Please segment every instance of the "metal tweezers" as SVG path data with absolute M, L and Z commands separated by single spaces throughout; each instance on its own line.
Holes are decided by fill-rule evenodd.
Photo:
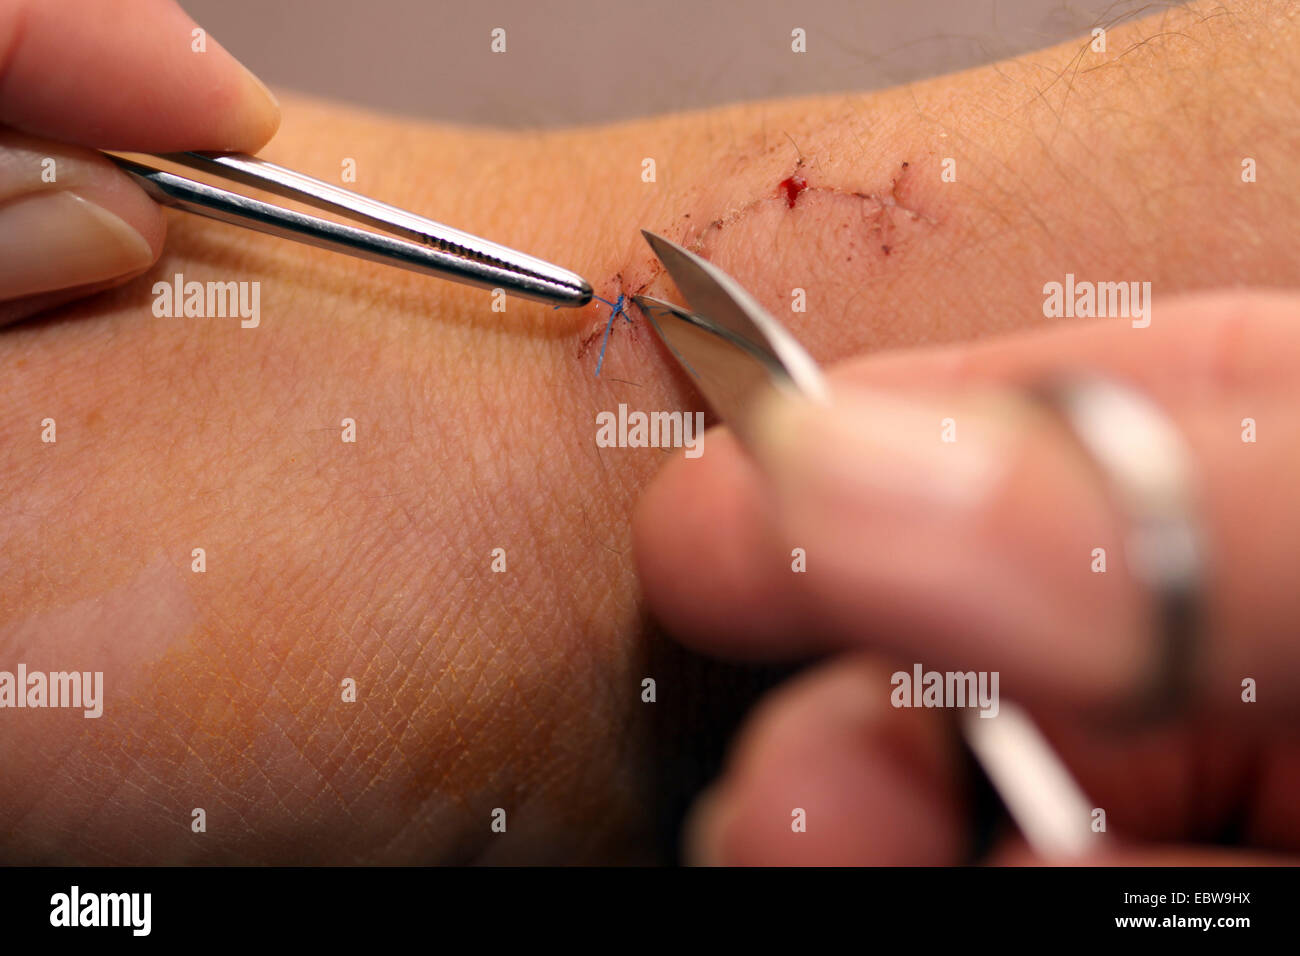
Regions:
M 110 153 L 103 154 L 128 174 L 157 202 L 206 217 L 364 259 L 403 268 L 562 307 L 581 307 L 592 299 L 592 287 L 578 274 L 553 264 L 247 154 L 186 152 L 157 155 L 158 159 L 337 214 L 352 221 L 387 230 L 386 235 L 293 210 Z
M 831 400 L 819 366 L 796 339 L 735 280 L 713 264 L 654 233 L 642 233 L 691 308 L 643 295 L 632 297 L 661 340 L 744 447 L 752 447 L 752 412 L 765 390 L 773 390 L 825 405 Z M 1004 699 L 996 716 L 987 719 L 966 708 L 958 721 L 965 741 L 1030 846 L 1044 859 L 1077 859 L 1097 851 L 1105 842 L 1090 829 L 1092 805 L 1026 710 Z

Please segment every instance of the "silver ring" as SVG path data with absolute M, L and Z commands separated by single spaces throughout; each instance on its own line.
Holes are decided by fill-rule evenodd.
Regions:
M 1203 537 L 1196 516 L 1194 470 L 1191 454 L 1179 430 L 1162 410 L 1144 394 L 1110 379 L 1091 377 L 1050 382 L 1031 391 L 1059 416 L 1102 476 L 1128 527 L 1123 549 L 1131 575 L 1150 597 L 1158 645 L 1155 672 L 1147 679 L 1135 718 L 1158 719 L 1178 711 L 1192 695 L 1202 639 L 1205 568 Z

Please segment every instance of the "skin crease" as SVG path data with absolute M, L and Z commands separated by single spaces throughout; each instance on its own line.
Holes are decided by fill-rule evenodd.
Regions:
M 614 328 L 600 379 L 593 375 L 606 308 L 560 311 L 517 301 L 495 314 L 488 294 L 171 213 L 167 248 L 158 266 L 131 284 L 0 333 L 5 510 L 0 522 L 0 668 L 105 670 L 105 716 L 8 710 L 0 751 L 0 858 L 7 862 L 337 862 L 657 860 L 653 798 L 668 766 L 718 728 L 754 685 L 669 650 L 649 630 L 630 558 L 629 511 L 667 453 L 593 446 L 597 410 L 698 407 L 640 320 Z M 747 105 L 594 129 L 542 134 L 451 130 L 283 96 L 283 129 L 262 156 L 331 179 L 345 156 L 357 161 L 357 189 L 579 270 L 605 299 L 642 290 L 675 298 L 637 232 L 647 227 L 702 251 L 756 293 L 822 361 L 889 346 L 958 340 L 1041 322 L 1042 276 L 1141 277 L 1163 294 L 1233 284 L 1293 284 L 1296 143 L 1293 6 L 1255 4 L 1167 13 L 1110 31 L 1107 54 L 1080 54 L 1084 41 L 903 90 Z M 154 318 L 152 284 L 181 272 L 188 280 L 261 281 L 260 328 L 229 319 Z M 778 183 L 796 173 L 808 183 L 792 209 Z M 1241 156 L 1257 158 L 1260 182 L 1240 183 Z M 808 313 L 790 313 L 790 289 L 808 289 Z M 659 703 L 640 702 L 643 677 L 657 678 Z M 38 441 L 43 418 L 58 421 L 57 445 Z M 491 812 L 507 809 L 508 834 L 490 833 Z M 342 678 L 357 680 L 358 703 L 340 702 Z M 340 442 L 342 418 L 356 419 L 358 442 Z M 194 547 L 206 548 L 207 572 L 189 571 Z M 190 832 L 193 808 L 207 811 L 207 833 Z M 489 570 L 496 547 L 506 550 L 508 573 Z M 656 159 L 656 182 L 641 182 L 644 157 Z M 957 182 L 939 178 L 946 156 L 956 159 Z

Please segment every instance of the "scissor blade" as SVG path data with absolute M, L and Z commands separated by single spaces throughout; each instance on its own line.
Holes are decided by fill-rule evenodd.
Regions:
M 661 339 L 688 374 L 715 412 L 732 427 L 743 442 L 746 438 L 746 412 L 759 398 L 764 390 L 776 383 L 789 382 L 783 370 L 765 353 L 703 316 L 695 314 L 664 301 L 645 296 L 636 296 L 634 300 Z
M 816 363 L 786 329 L 737 282 L 720 269 L 679 246 L 648 231 L 643 234 L 692 308 L 688 309 L 646 296 L 633 297 L 655 330 L 695 382 L 712 407 L 744 441 L 747 437 L 747 417 L 766 388 L 790 390 L 817 401 L 825 401 L 826 387 Z

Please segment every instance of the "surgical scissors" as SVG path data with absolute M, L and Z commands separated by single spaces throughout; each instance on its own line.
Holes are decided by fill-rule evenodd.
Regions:
M 557 307 L 581 307 L 592 299 L 592 288 L 586 280 L 570 270 L 247 154 L 185 152 L 154 156 L 161 160 L 337 214 L 352 221 L 387 230 L 390 236 L 287 208 L 110 153 L 103 154 L 132 177 L 156 202 L 192 213 L 288 239 L 366 259 L 538 301 Z
M 752 442 L 752 412 L 765 391 L 785 392 L 824 406 L 832 400 L 818 365 L 800 344 L 745 288 L 716 266 L 672 242 L 643 229 L 643 235 L 691 308 L 643 295 L 632 297 L 657 334 L 744 446 Z M 1090 830 L 1092 805 L 1025 709 L 1003 700 L 995 717 L 963 709 L 959 722 L 966 743 L 1032 848 L 1045 858 L 1066 859 L 1086 856 L 1103 842 Z

